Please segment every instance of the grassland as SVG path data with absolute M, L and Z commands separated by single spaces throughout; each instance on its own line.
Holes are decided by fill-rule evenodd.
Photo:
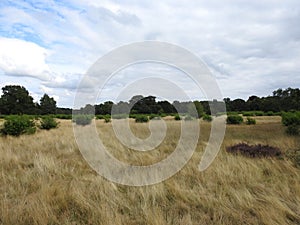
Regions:
M 250 144 L 266 144 L 278 147 L 284 152 L 288 150 L 300 147 L 299 137 L 291 137 L 286 135 L 280 121 L 280 117 L 257 117 L 257 125 L 233 125 L 227 126 L 226 135 L 220 152 L 211 166 L 205 171 L 200 173 L 197 168 L 209 136 L 210 128 L 210 123 L 201 121 L 201 134 L 196 151 L 187 165 L 178 173 L 162 183 L 144 187 L 132 187 L 115 184 L 96 174 L 83 159 L 76 144 L 72 130 L 71 121 L 60 120 L 60 128 L 48 131 L 39 130 L 36 134 L 17 137 L 0 137 L 0 224 L 114 224 L 118 225 L 123 224 L 131 225 L 144 224 L 180 224 L 184 225 L 193 224 L 300 224 L 300 172 L 288 159 L 254 159 L 228 154 L 224 147 L 245 141 Z M 125 162 L 140 165 L 147 165 L 161 160 L 169 155 L 177 144 L 180 133 L 180 121 L 167 120 L 168 133 L 163 143 L 159 148 L 148 153 L 138 152 L 128 149 L 118 142 L 114 136 L 112 124 L 97 120 L 97 127 L 100 135 L 105 145 L 114 156 Z M 150 134 L 146 124 L 139 124 L 132 122 L 131 129 L 138 136 L 143 138 Z

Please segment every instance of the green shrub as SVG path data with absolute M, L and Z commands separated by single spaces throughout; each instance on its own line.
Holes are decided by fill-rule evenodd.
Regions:
M 273 111 L 269 111 L 264 114 L 267 116 L 274 116 L 274 112 Z
M 294 150 L 288 150 L 285 154 L 288 159 L 291 160 L 296 167 L 300 168 L 300 149 L 294 149 L 296 150 L 292 149 Z
M 203 119 L 204 121 L 211 122 L 213 119 L 211 115 L 204 114 Z
M 300 133 L 300 112 L 284 112 L 286 113 L 282 113 L 282 121 L 283 125 L 287 126 L 286 133 L 290 135 L 299 135 Z
M 299 132 L 300 128 L 299 130 L 299 125 L 291 124 L 293 125 L 288 125 L 286 129 L 286 133 L 289 135 L 299 135 L 300 131 Z
M 113 114 L 111 117 L 114 119 L 124 119 L 128 118 L 129 115 L 127 114 Z
M 283 113 L 282 114 L 282 122 L 285 126 L 294 125 L 300 125 L 300 112 L 285 112 Z
M 1 129 L 1 133 L 5 135 L 20 136 L 18 135 L 25 134 L 31 134 L 35 133 L 36 129 L 35 124 L 32 118 L 28 116 L 24 115 L 22 116 L 7 116 L 3 125 L 3 128 Z
M 105 117 L 104 120 L 105 123 L 107 123 L 111 122 L 111 118 L 109 117 Z
M 144 123 L 149 121 L 149 120 L 148 116 L 144 115 L 137 115 L 135 119 L 135 122 L 140 123 Z
M 256 116 L 255 115 L 254 111 L 246 111 L 241 114 L 246 117 L 252 116 Z
M 41 124 L 40 123 L 40 128 L 42 129 L 51 130 L 49 129 L 57 128 L 58 127 L 58 123 L 53 117 L 49 116 L 46 116 L 42 117 L 40 122 Z
M 185 122 L 186 121 L 190 121 L 194 119 L 192 116 L 188 115 L 184 117 Z
M 71 120 L 72 118 L 72 114 L 57 114 L 53 116 L 58 119 Z
M 241 116 L 237 115 L 229 115 L 227 118 L 227 124 L 241 124 L 243 122 L 243 118 Z
M 174 119 L 178 121 L 179 120 L 181 120 L 181 118 L 179 114 L 176 114 L 174 118 Z
M 252 118 L 248 117 L 247 116 L 246 124 L 249 125 L 255 125 L 256 124 L 256 120 Z
M 93 115 L 85 114 L 80 114 L 78 115 L 74 115 L 73 118 L 73 123 L 74 121 L 77 125 L 81 125 L 83 126 L 91 124 L 92 120 L 94 117 Z

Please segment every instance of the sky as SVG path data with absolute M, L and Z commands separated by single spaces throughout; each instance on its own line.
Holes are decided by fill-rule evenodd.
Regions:
M 271 95 L 274 90 L 287 87 L 300 88 L 300 0 L 254 0 L 249 2 L 240 0 L 199 0 L 183 1 L 175 0 L 153 1 L 122 0 L 50 0 L 44 1 L 22 0 L 0 0 L 0 87 L 11 84 L 24 85 L 37 102 L 45 92 L 55 98 L 59 107 L 72 107 L 76 93 L 82 91 L 78 85 L 91 66 L 102 56 L 119 47 L 131 43 L 152 40 L 166 42 L 180 46 L 192 52 L 206 64 L 214 77 L 224 97 L 247 99 L 251 95 L 264 96 Z M 178 85 L 193 99 L 203 99 L 206 95 L 196 87 L 186 74 L 171 66 L 148 62 L 143 64 L 130 66 L 116 73 L 106 84 L 97 100 L 101 102 L 115 99 L 122 89 L 138 79 L 153 76 L 159 77 L 163 74 L 170 80 Z M 142 95 L 153 94 L 148 88 L 141 88 Z M 173 98 L 181 99 L 175 92 Z

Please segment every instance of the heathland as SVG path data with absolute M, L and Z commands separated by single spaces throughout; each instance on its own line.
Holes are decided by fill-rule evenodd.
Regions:
M 38 129 L 36 133 L 31 135 L 22 135 L 18 137 L 0 136 L 0 224 L 114 224 L 119 225 L 155 224 L 159 225 L 166 224 L 276 224 L 300 224 L 300 169 L 289 159 L 285 153 L 300 148 L 300 137 L 287 135 L 280 116 L 256 117 L 256 125 L 227 125 L 225 137 L 220 151 L 216 158 L 207 170 L 199 172 L 198 165 L 208 140 L 212 123 L 200 120 L 200 136 L 196 150 L 191 159 L 182 170 L 167 180 L 155 185 L 140 187 L 126 186 L 110 182 L 93 171 L 81 155 L 74 137 L 71 120 L 60 120 L 59 128 L 48 130 Z M 137 152 L 123 146 L 116 138 L 111 123 L 106 123 L 102 120 L 95 120 L 99 136 L 110 153 L 122 161 L 136 165 L 148 165 L 159 161 L 168 156 L 174 149 L 179 141 L 181 121 L 165 118 L 168 130 L 165 140 L 158 148 L 149 152 Z M 228 153 L 225 148 L 240 143 L 268 145 L 279 148 L 283 154 L 279 157 L 271 157 L 253 158 Z M 133 119 L 130 123 L 132 132 L 141 138 L 146 138 L 149 134 L 148 123 L 135 123 Z

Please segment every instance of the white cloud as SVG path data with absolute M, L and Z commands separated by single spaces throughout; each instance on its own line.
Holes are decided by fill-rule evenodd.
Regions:
M 224 2 L 216 0 L 182 1 L 167 0 L 162 2 L 129 0 L 109 0 L 97 1 L 89 0 L 43 1 L 38 4 L 27 1 L 6 1 L 0 7 L 0 35 L 7 38 L 0 38 L 0 67 L 7 75 L 22 76 L 29 76 L 44 80 L 37 83 L 19 79 L 33 92 L 41 94 L 40 86 L 51 89 L 52 93 L 59 96 L 59 105 L 71 106 L 76 88 L 82 76 L 95 61 L 104 54 L 119 46 L 133 42 L 152 39 L 169 42 L 185 47 L 204 59 L 213 71 L 219 83 L 224 95 L 233 98 L 239 97 L 246 98 L 251 94 L 264 95 L 272 94 L 273 89 L 300 86 L 300 30 L 298 25 L 300 17 L 300 2 L 296 0 L 281 1 L 275 0 L 245 2 L 240 0 L 229 0 Z M 13 76 L 4 76 L 0 83 L 18 82 Z M 118 84 L 126 81 L 112 83 L 108 89 L 113 93 L 119 90 Z M 136 71 L 139 76 L 146 67 Z M 181 78 L 180 82 L 188 84 L 185 80 Z M 87 82 L 86 88 L 90 87 L 91 82 Z
M 48 66 L 45 61 L 48 53 L 46 49 L 41 47 L 34 43 L 28 42 L 23 40 L 6 38 L 0 38 L 0 67 L 4 72 L 5 74 L 15 76 L 28 76 L 36 78 L 42 80 L 47 80 L 51 77 L 50 70 Z

